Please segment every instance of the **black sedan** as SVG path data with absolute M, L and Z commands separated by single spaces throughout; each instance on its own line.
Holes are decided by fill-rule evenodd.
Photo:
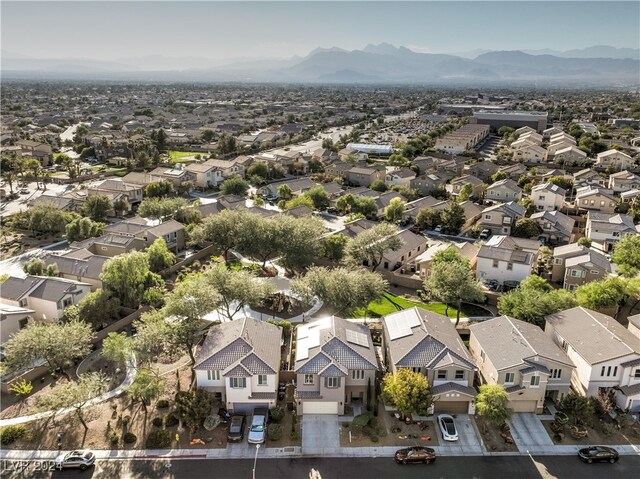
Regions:
M 235 414 L 231 418 L 228 435 L 228 442 L 240 442 L 244 439 L 245 415 Z
M 428 464 L 436 460 L 436 455 L 434 449 L 426 447 L 415 446 L 398 450 L 395 454 L 394 459 L 398 464 L 419 463 L 423 463 Z
M 587 463 L 600 462 L 605 462 L 614 463 L 618 461 L 619 457 L 618 452 L 614 449 L 610 447 L 602 446 L 591 446 L 591 447 L 580 449 L 578 453 L 580 459 Z

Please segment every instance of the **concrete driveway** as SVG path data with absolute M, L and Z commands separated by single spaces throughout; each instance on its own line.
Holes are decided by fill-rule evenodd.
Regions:
M 531 448 L 531 446 L 553 446 L 553 442 L 546 431 L 541 421 L 537 415 L 533 413 L 514 413 L 510 422 L 511 430 L 511 434 L 520 451 L 525 451 Z
M 302 450 L 303 454 L 329 454 L 337 452 L 340 446 L 338 415 L 325 414 L 327 415 L 303 415 L 301 423 L 302 443 Z
M 436 433 L 438 435 L 439 447 L 448 454 L 481 453 L 483 448 L 481 444 L 479 435 L 473 422 L 470 416 L 466 414 L 459 414 L 453 419 L 459 436 L 458 441 L 447 442 L 443 440 L 437 421 L 437 414 L 435 419 Z

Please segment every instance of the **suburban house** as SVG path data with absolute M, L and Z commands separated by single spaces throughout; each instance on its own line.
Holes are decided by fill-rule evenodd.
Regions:
M 491 177 L 499 170 L 498 166 L 491 162 L 485 161 L 481 161 L 464 167 L 464 172 L 469 175 L 474 176 L 486 183 L 488 183 L 491 181 Z
M 384 181 L 387 186 L 404 186 L 409 187 L 411 180 L 416 177 L 416 173 L 412 170 L 408 168 L 400 168 L 393 171 L 386 173 Z
M 617 204 L 617 200 L 611 191 L 606 189 L 592 186 L 585 186 L 577 189 L 576 194 L 575 205 L 578 209 L 590 211 L 596 211 L 606 213 L 613 213 Z
M 510 235 L 512 230 L 517 220 L 525 216 L 526 210 L 520 205 L 512 201 L 511 202 L 499 204 L 486 208 L 482 212 L 479 224 L 484 229 L 489 229 L 494 234 Z
M 550 315 L 546 317 L 545 333 L 565 351 L 576 367 L 572 376 L 572 388 L 587 397 L 594 397 L 600 392 L 614 392 L 617 406 L 625 410 L 636 413 L 640 411 L 640 330 L 637 326 L 637 321 L 629 321 L 629 330 L 610 316 L 581 307 L 577 307 Z
M 506 316 L 501 316 L 469 326 L 470 334 L 469 349 L 478 367 L 482 382 L 488 384 L 498 384 L 504 387 L 509 397 L 509 407 L 515 412 L 526 412 L 539 414 L 543 412 L 545 398 L 549 398 L 557 403 L 571 390 L 571 378 L 575 369 L 574 364 L 564 351 L 536 325 Z
M 573 174 L 574 187 L 577 188 L 588 186 L 605 186 L 605 182 L 603 177 L 599 173 L 592 169 L 588 168 L 579 171 Z
M 543 130 L 543 138 L 547 140 L 548 140 L 552 137 L 551 136 L 559 133 L 563 133 L 563 130 L 558 127 L 554 126 Z
M 143 200 L 143 186 L 126 182 L 121 179 L 114 179 L 110 178 L 92 186 L 87 189 L 88 195 L 103 195 L 109 197 L 113 203 L 120 202 L 124 210 L 129 212 L 138 204 Z
M 85 249 L 78 249 L 72 250 L 62 255 L 49 255 L 45 260 L 46 265 L 55 264 L 61 277 L 68 279 L 90 284 L 92 292 L 104 286 L 100 277 L 104 263 L 110 258 L 105 256 L 94 254 Z
M 52 147 L 47 143 L 25 139 L 16 141 L 15 146 L 20 148 L 22 156 L 30 156 L 39 160 L 44 167 L 47 167 L 52 157 Z
M 282 331 L 280 327 L 261 320 L 246 317 L 241 319 L 214 325 L 210 329 L 194 364 L 197 386 L 213 393 L 226 405 L 226 409 L 235 413 L 251 414 L 254 408 L 261 407 L 270 408 L 276 406 L 280 372 Z
M 626 170 L 620 172 L 614 173 L 609 176 L 608 188 L 614 192 L 614 194 L 619 194 L 623 192 L 631 190 L 640 188 L 640 177 L 637 175 Z
M 542 229 L 539 239 L 544 238 L 547 243 L 559 243 L 570 242 L 575 224 L 575 220 L 557 210 L 553 211 L 544 210 L 532 214 L 530 218 L 538 223 Z
M 546 160 L 547 156 L 547 150 L 541 146 L 537 144 L 533 144 L 528 142 L 517 148 L 513 153 L 513 158 L 518 161 L 522 161 L 532 163 L 540 163 Z
M 258 190 L 258 194 L 271 196 L 279 199 L 278 189 L 285 184 L 289 186 L 293 195 L 296 196 L 305 192 L 317 185 L 317 183 L 308 178 L 301 178 L 295 179 L 281 181 L 263 186 Z
M 627 170 L 633 167 L 633 161 L 632 157 L 623 152 L 613 149 L 611 149 L 597 154 L 595 165 L 604 168 L 610 167 L 611 168 L 618 171 Z
M 554 160 L 558 163 L 561 159 L 565 161 L 563 162 L 569 164 L 583 161 L 587 158 L 587 154 L 574 145 L 572 145 L 565 148 L 559 149 L 555 152 Z
M 429 274 L 434 256 L 440 251 L 450 248 L 455 248 L 455 249 L 459 255 L 469 260 L 471 267 L 475 267 L 477 254 L 479 250 L 479 246 L 474 243 L 464 241 L 462 242 L 443 242 L 429 243 L 426 250 L 415 258 L 416 271 L 421 281 L 424 281 Z
M 383 328 L 383 359 L 388 372 L 395 373 L 402 368 L 407 368 L 427 376 L 433 400 L 433 414 L 441 412 L 471 414 L 475 413 L 475 402 L 476 390 L 472 387 L 477 367 L 451 321 L 448 317 L 415 307 L 385 316 L 382 320 Z
M 508 178 L 495 182 L 486 188 L 486 199 L 494 201 L 506 202 L 511 201 L 519 201 L 522 197 L 522 190 L 515 181 L 509 178 Z
M 375 385 L 375 376 L 378 364 L 368 326 L 335 317 L 326 317 L 309 322 L 298 327 L 296 331 L 295 372 L 297 376 L 295 397 L 297 402 L 297 414 L 345 414 L 345 405 L 364 407 L 369 393 Z
M 13 334 L 24 328 L 28 325 L 29 321 L 34 315 L 35 311 L 31 309 L 7 304 L 3 300 L 0 304 L 0 345 L 2 345 L 8 341 Z
M 481 246 L 476 258 L 476 276 L 478 280 L 495 280 L 501 285 L 506 284 L 513 287 L 531 275 L 537 264 L 537 253 L 539 246 L 539 241 L 498 235 L 492 237 L 487 243 Z
M 472 189 L 471 196 L 474 198 L 479 199 L 483 197 L 484 191 L 484 182 L 480 179 L 471 175 L 463 175 L 455 178 L 450 181 L 446 188 L 451 194 L 455 196 L 459 195 L 462 188 L 469 184 L 471 185 Z
M 378 266 L 378 271 L 382 272 L 389 271 L 394 271 L 400 269 L 402 274 L 416 271 L 416 258 L 427 249 L 427 239 L 421 235 L 415 234 L 409 230 L 404 230 L 397 234 L 402 240 L 404 244 L 396 251 L 389 250 L 384 253 L 382 263 Z
M 410 187 L 416 190 L 420 195 L 425 196 L 429 195 L 439 188 L 445 188 L 446 178 L 435 173 L 426 173 L 422 175 L 415 178 L 410 181 Z
M 430 196 L 424 196 L 413 201 L 406 203 L 405 207 L 405 211 L 403 217 L 415 222 L 417 216 L 420 210 L 425 209 L 436 209 L 440 210 L 445 208 L 449 203 L 446 201 L 440 200 Z
M 594 246 L 604 251 L 608 252 L 612 250 L 615 243 L 628 234 L 636 234 L 640 233 L 640 226 L 635 225 L 631 216 L 623 214 L 605 213 L 601 213 L 589 211 L 587 217 L 585 236 L 592 240 Z
M 77 304 L 91 291 L 91 284 L 53 277 L 42 277 L 27 275 L 24 279 L 11 276 L 3 283 L 0 289 L 0 297 L 5 304 L 22 308 L 27 308 L 34 311 L 33 315 L 34 319 L 49 322 L 57 321 L 61 318 L 66 307 Z
M 554 248 L 553 253 L 553 260 L 551 281 L 557 284 L 562 284 L 563 288 L 572 291 L 582 284 L 592 281 L 605 279 L 612 271 L 611 263 L 603 254 L 587 247 L 576 243 L 572 243 L 567 245 Z
M 557 185 L 552 183 L 543 183 L 533 187 L 531 191 L 530 198 L 538 211 L 545 210 L 549 211 L 558 210 L 564 206 L 565 190 Z
M 352 166 L 347 172 L 346 180 L 352 185 L 359 186 L 369 186 L 376 181 L 380 180 L 384 181 L 385 177 L 386 169 L 384 166 L 369 166 L 367 165 L 363 166 L 357 165 L 359 166 Z
M 526 166 L 520 163 L 514 163 L 516 164 L 511 164 L 507 166 L 500 167 L 499 171 L 506 174 L 508 178 L 509 178 L 515 181 L 519 181 L 520 177 L 527 174 L 528 170 Z

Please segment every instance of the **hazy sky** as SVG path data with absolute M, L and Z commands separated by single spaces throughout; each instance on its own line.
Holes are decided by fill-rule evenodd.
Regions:
M 563 50 L 598 45 L 638 48 L 640 44 L 640 2 L 593 1 L 589 2 L 458 1 L 438 2 L 273 2 L 147 1 L 119 2 L 111 1 L 39 2 L 2 0 L 0 4 L 2 51 L 37 58 L 81 57 L 104 60 L 160 54 L 167 56 L 200 56 L 212 58 L 288 57 L 295 54 L 304 55 L 316 47 L 338 46 L 347 49 L 359 49 L 370 43 L 386 42 L 424 52 L 460 52 L 479 48 L 496 50 L 535 49 L 549 48 Z

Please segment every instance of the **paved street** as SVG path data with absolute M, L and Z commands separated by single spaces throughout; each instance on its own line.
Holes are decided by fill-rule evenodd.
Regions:
M 257 457 L 255 479 L 306 479 L 311 468 L 319 470 L 323 479 L 364 478 L 410 478 L 501 479 L 554 479 L 597 479 L 613 477 L 617 479 L 636 478 L 640 465 L 640 456 L 622 457 L 617 464 L 583 464 L 576 456 L 547 456 L 541 457 L 515 456 L 487 457 L 441 457 L 431 465 L 413 465 L 403 466 L 395 464 L 391 458 L 341 458 L 265 459 Z M 170 479 L 174 478 L 205 479 L 252 479 L 253 460 L 194 460 L 101 461 L 95 467 L 86 471 L 42 472 L 29 469 L 22 472 L 10 471 L 12 464 L 3 464 L 2 478 L 32 478 L 67 477 L 81 479 L 120 479 L 147 478 Z

